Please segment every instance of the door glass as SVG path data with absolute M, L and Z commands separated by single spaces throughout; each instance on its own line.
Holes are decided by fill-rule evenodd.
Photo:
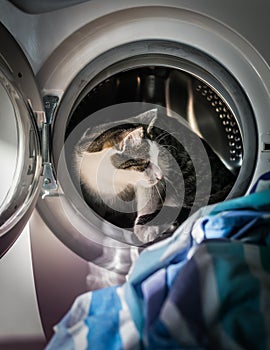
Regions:
M 8 95 L 2 84 L 0 86 L 0 99 L 1 103 L 0 116 L 0 148 L 1 170 L 0 195 L 0 206 L 2 205 L 7 197 L 12 184 L 13 179 L 15 174 L 16 165 L 18 153 L 17 154 L 18 144 L 18 138 L 16 118 L 14 108 Z
M 8 70 L 0 66 L 0 158 L 1 162 L 0 173 L 0 237 L 11 230 L 25 215 L 30 209 L 38 189 L 41 169 L 41 163 L 40 147 L 38 133 L 33 113 L 28 102 L 21 93 L 14 82 L 12 76 Z

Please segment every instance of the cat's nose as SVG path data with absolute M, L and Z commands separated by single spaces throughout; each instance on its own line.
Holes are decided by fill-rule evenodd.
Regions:
M 163 176 L 163 175 L 160 169 L 158 169 L 158 168 L 154 170 L 154 175 L 157 180 L 162 180 Z
M 164 176 L 163 175 L 162 170 L 159 168 L 160 167 L 154 164 L 152 164 L 152 168 L 154 177 L 159 181 L 163 179 Z
M 156 175 L 155 173 L 155 176 L 158 181 L 162 180 L 164 176 L 161 174 L 157 173 Z

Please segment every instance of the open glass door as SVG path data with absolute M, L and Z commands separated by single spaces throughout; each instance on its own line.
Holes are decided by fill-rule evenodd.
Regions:
M 33 74 L 23 53 L 13 38 L 12 38 L 1 25 L 0 32 L 2 38 L 1 42 L 6 48 L 0 50 L 0 159 L 1 163 L 0 178 L 0 256 L 4 254 L 17 237 L 28 219 L 35 204 L 35 199 L 38 194 L 42 164 L 38 129 L 36 124 L 35 117 L 31 107 L 31 96 L 27 96 L 22 89 L 24 85 L 18 83 L 18 78 L 22 78 L 22 73 L 15 75 L 15 70 L 12 63 L 12 58 L 9 62 L 8 52 L 7 48 L 11 48 L 10 57 L 14 57 L 14 48 L 17 47 L 17 59 L 21 66 L 23 61 L 28 69 L 23 71 L 23 75 L 27 73 L 31 74 L 31 81 L 33 81 Z

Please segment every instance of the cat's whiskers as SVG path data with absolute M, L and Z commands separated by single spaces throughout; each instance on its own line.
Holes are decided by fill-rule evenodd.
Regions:
M 163 199 L 158 188 L 157 184 L 155 185 L 154 186 L 154 187 L 157 192 L 163 206 L 164 202 Z
M 166 178 L 166 180 L 170 185 L 171 183 L 171 185 L 174 189 L 175 185 L 172 180 L 171 180 L 168 178 Z M 166 189 L 164 185 L 165 191 Z

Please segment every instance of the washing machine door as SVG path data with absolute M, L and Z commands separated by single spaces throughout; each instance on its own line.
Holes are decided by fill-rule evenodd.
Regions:
M 39 138 L 39 132 L 36 120 L 36 115 L 42 115 L 42 104 L 38 92 L 33 73 L 27 60 L 23 52 L 16 41 L 4 26 L 0 25 L 0 110 L 0 158 L 1 164 L 0 177 L 1 181 L 0 186 L 0 257 L 4 254 L 14 242 L 21 232 L 29 217 L 34 207 L 39 191 L 40 177 L 42 169 L 41 149 Z M 40 113 L 33 112 L 39 110 Z

